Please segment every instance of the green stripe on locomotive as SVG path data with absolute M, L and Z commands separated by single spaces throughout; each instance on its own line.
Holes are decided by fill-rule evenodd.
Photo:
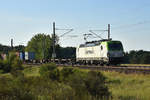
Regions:
M 101 44 L 106 46 L 108 51 L 123 51 L 123 47 L 121 42 L 119 41 L 104 41 L 102 42 L 101 43 Z

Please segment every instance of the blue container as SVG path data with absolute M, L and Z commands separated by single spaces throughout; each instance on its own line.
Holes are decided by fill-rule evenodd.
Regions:
M 35 52 L 28 52 L 28 56 L 29 60 L 34 60 L 35 58 Z
M 35 58 L 35 52 L 25 52 L 25 60 L 34 60 Z
M 19 55 L 19 56 L 21 60 L 25 60 L 25 53 L 24 52 L 20 52 Z

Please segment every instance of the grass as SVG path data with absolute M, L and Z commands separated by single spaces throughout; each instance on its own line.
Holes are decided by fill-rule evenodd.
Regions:
M 39 68 L 41 67 L 37 66 L 34 66 L 36 67 L 29 67 L 24 69 L 23 72 L 26 76 L 39 76 L 40 75 L 39 72 Z
M 102 72 L 107 78 L 108 82 L 108 86 L 110 90 L 112 93 L 114 100 L 150 100 L 150 75 L 136 74 L 127 74 L 115 72 L 111 72 L 107 71 L 109 72 L 102 71 Z M 84 71 L 88 71 L 87 69 Z M 83 68 L 82 70 L 84 70 Z
M 124 100 L 150 100 L 150 94 L 149 96 L 150 88 L 150 75 L 128 74 L 129 75 L 115 72 L 103 72 L 104 75 L 108 77 L 108 81 L 110 81 L 109 88 L 112 93 L 113 96 L 115 100 L 121 100 L 119 99 Z
M 150 64 L 121 64 L 121 66 L 150 66 Z
M 12 78 L 11 74 L 9 73 L 2 74 L 1 72 L 0 77 L 1 79 L 1 77 L 8 78 Z
M 134 74 L 127 74 L 115 72 L 102 72 L 107 78 L 108 82 L 108 86 L 110 90 L 112 93 L 113 98 L 115 98 L 112 100 L 150 100 L 150 94 L 149 96 L 150 90 L 150 75 Z M 39 70 L 40 66 L 25 66 L 25 70 L 24 68 L 23 72 L 27 77 L 34 76 L 39 76 Z M 0 77 L 10 77 L 12 76 L 8 73 L 9 74 L 0 74 Z M 80 69 L 83 71 L 89 72 L 88 71 L 90 70 L 84 69 Z M 58 69 L 61 70 L 61 68 Z

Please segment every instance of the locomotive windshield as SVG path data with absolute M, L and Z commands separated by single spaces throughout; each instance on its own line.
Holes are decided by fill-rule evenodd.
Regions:
M 108 49 L 113 51 L 118 50 L 116 51 L 121 51 L 119 50 L 123 51 L 123 47 L 121 42 L 119 41 L 112 41 L 108 42 Z

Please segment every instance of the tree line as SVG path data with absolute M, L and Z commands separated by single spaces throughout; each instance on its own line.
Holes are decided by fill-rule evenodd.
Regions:
M 32 37 L 30 41 L 29 40 L 27 46 L 20 45 L 18 46 L 14 46 L 13 48 L 9 46 L 7 46 L 0 44 L 0 54 L 5 53 L 3 54 L 7 54 L 11 51 L 20 52 L 26 52 L 24 51 L 31 52 L 35 52 L 35 56 L 36 60 L 46 59 L 50 59 L 52 57 L 53 47 L 52 42 L 53 44 L 53 42 L 52 38 L 54 37 L 43 33 L 40 33 Z M 76 48 L 74 47 L 61 47 L 58 42 L 59 42 L 59 40 L 58 36 L 55 37 L 56 39 L 55 43 L 56 47 L 55 45 L 56 54 L 58 59 L 67 58 L 67 59 L 70 58 L 75 58 L 76 50 Z
M 124 63 L 135 64 L 150 64 L 150 51 L 136 50 L 131 50 L 130 52 L 126 52 L 124 58 Z
M 0 44 L 0 54 L 3 54 L 1 53 L 6 54 L 7 54 L 11 51 L 22 52 L 25 50 L 25 46 L 21 45 L 13 47 L 5 45 Z
M 36 35 L 31 38 L 31 39 L 28 43 L 26 47 L 22 45 L 16 46 L 12 48 L 9 46 L 1 45 L 0 43 L 0 53 L 8 53 L 13 50 L 13 51 L 20 52 L 26 51 L 31 52 L 35 52 L 36 56 L 35 58 L 38 60 L 45 59 L 50 59 L 52 56 L 53 48 L 52 44 L 53 42 L 52 37 L 53 39 L 53 36 L 42 33 L 40 33 Z M 140 64 L 150 64 L 150 51 L 136 50 L 132 50 L 128 52 L 125 52 L 124 59 L 123 58 L 123 63 Z M 56 46 L 55 48 L 56 50 L 57 59 L 64 58 L 66 59 L 71 58 L 75 58 L 76 52 L 76 48 L 74 47 L 61 47 L 59 44 L 59 39 L 57 35 L 56 38 L 56 42 L 55 40 Z

